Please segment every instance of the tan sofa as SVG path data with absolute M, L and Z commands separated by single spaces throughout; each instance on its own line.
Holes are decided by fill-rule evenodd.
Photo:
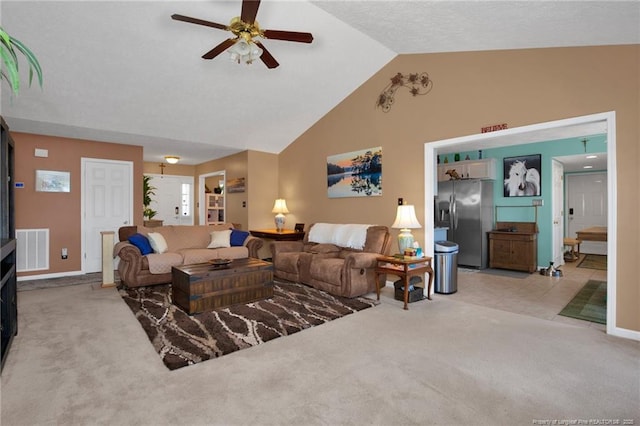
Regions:
M 286 280 L 303 283 L 337 296 L 356 297 L 376 291 L 375 276 L 376 258 L 383 254 L 389 254 L 390 246 L 390 234 L 387 227 L 374 225 L 324 224 L 318 223 L 311 226 L 303 241 L 277 241 L 272 243 L 271 250 L 275 276 Z M 379 279 L 384 280 L 384 275 Z
M 118 270 L 121 282 L 129 287 L 136 287 L 167 283 L 171 283 L 171 267 L 176 266 L 205 262 L 211 259 L 220 258 L 235 259 L 251 257 L 258 257 L 258 250 L 263 246 L 263 241 L 249 235 L 240 246 L 212 248 L 206 248 L 210 245 L 213 231 L 222 231 L 233 229 L 233 225 L 226 223 L 208 226 L 175 226 L 171 225 L 151 228 L 132 226 L 120 227 L 119 232 L 119 241 L 114 248 L 114 257 L 119 257 Z M 167 246 L 167 251 L 163 253 L 154 253 L 143 255 L 139 248 L 128 241 L 129 237 L 138 233 L 147 236 L 152 232 L 161 234 Z

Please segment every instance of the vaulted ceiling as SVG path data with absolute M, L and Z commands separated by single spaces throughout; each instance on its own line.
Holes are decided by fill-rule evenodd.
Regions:
M 2 87 L 2 113 L 12 130 L 143 146 L 145 161 L 161 161 L 166 154 L 180 155 L 183 164 L 196 164 L 248 149 L 278 153 L 397 55 L 404 54 L 525 48 L 623 44 L 640 44 L 640 2 L 634 1 L 302 1 L 263 0 L 257 18 L 262 28 L 310 32 L 315 36 L 312 45 L 265 39 L 263 43 L 281 64 L 270 71 L 260 62 L 247 66 L 231 62 L 225 52 L 210 62 L 200 57 L 231 34 L 217 29 L 175 21 L 169 17 L 175 13 L 226 24 L 240 13 L 241 1 L 60 1 L 2 0 L 0 7 L 0 24 L 8 32 L 28 45 L 40 60 L 45 76 L 44 88 L 23 88 L 18 96 L 11 96 L 5 83 Z

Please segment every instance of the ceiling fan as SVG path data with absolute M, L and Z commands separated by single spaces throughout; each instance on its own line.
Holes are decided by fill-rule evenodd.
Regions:
M 313 41 L 312 33 L 276 30 L 260 29 L 256 17 L 261 0 L 243 0 L 240 16 L 232 19 L 229 25 L 225 25 L 177 14 L 170 16 L 175 20 L 231 31 L 234 36 L 222 42 L 203 55 L 202 59 L 212 59 L 228 49 L 233 60 L 249 64 L 259 57 L 268 68 L 275 68 L 280 65 L 259 40 L 254 39 L 258 37 L 269 39 L 308 43 Z

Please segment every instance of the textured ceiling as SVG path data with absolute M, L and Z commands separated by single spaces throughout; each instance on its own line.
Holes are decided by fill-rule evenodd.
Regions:
M 1 1 L 0 22 L 6 31 L 27 44 L 38 56 L 45 74 L 44 91 L 36 87 L 24 89 L 14 98 L 2 84 L 2 114 L 13 130 L 144 146 L 145 161 L 161 161 L 164 155 L 180 155 L 184 164 L 196 164 L 248 149 L 278 153 L 398 54 L 542 47 L 640 43 L 640 6 L 639 2 L 583 1 L 409 1 L 262 1 L 257 18 L 262 28 L 312 32 L 315 40 L 311 45 L 265 39 L 264 44 L 281 64 L 271 71 L 259 63 L 247 67 L 231 62 L 225 53 L 210 62 L 199 57 L 230 35 L 221 30 L 170 20 L 173 12 L 226 24 L 240 12 L 241 1 Z

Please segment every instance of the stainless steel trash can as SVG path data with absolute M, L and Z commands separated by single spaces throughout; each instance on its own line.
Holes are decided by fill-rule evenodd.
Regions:
M 435 285 L 434 292 L 444 294 L 451 294 L 457 292 L 457 279 L 458 267 L 457 260 L 459 249 L 458 244 L 450 241 L 436 241 L 434 249 L 435 269 Z

